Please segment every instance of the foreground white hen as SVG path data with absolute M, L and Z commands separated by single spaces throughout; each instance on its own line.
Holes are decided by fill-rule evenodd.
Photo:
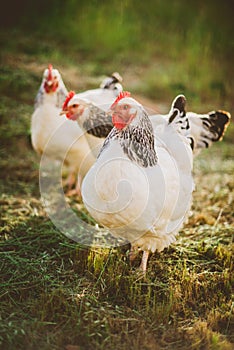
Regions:
M 45 154 L 52 159 L 63 161 L 68 168 L 69 175 L 68 180 L 68 184 L 70 187 L 75 180 L 78 172 L 82 178 L 86 173 L 94 162 L 94 158 L 91 153 L 86 139 L 83 135 L 83 132 L 79 126 L 68 120 L 65 116 L 59 117 L 63 103 L 67 95 L 67 91 L 60 74 L 58 70 L 49 65 L 48 69 L 45 69 L 42 80 L 35 102 L 35 109 L 31 119 L 31 139 L 33 147 L 38 154 Z M 77 185 L 77 191 L 79 191 L 78 184 Z
M 182 94 L 174 100 L 168 121 L 155 136 L 154 130 L 151 121 L 143 107 L 126 93 L 121 93 L 111 108 L 114 127 L 106 139 L 99 155 L 96 161 L 87 174 L 83 182 L 81 190 L 84 203 L 90 214 L 100 223 L 110 229 L 113 235 L 125 239 L 131 243 L 132 251 L 139 250 L 143 251 L 142 261 L 140 267 L 145 273 L 149 252 L 161 251 L 173 242 L 187 215 L 190 205 L 193 188 L 192 169 L 192 154 L 189 122 L 184 109 L 185 99 Z
M 111 77 L 105 78 L 98 89 L 89 90 L 76 94 L 70 91 L 69 96 L 63 106 L 63 110 L 60 114 L 66 114 L 68 119 L 75 120 L 79 117 L 78 123 L 84 132 L 93 154 L 96 158 L 104 141 L 103 135 L 107 136 L 113 126 L 111 119 L 106 119 L 106 112 L 119 94 L 123 90 L 121 83 L 122 79 L 118 72 L 114 72 Z

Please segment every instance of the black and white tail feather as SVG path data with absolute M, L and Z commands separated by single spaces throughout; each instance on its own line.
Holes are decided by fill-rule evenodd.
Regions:
M 231 116 L 229 112 L 219 110 L 217 111 L 213 111 L 206 114 L 198 114 L 191 112 L 187 113 L 189 120 L 191 128 L 191 133 L 193 137 L 194 143 L 195 152 L 199 152 L 201 149 L 210 147 L 214 142 L 221 141 L 230 122 Z
M 122 79 L 121 75 L 117 72 L 113 72 L 111 76 L 104 79 L 100 85 L 100 88 L 113 90 L 116 92 L 116 96 L 118 96 L 118 95 L 123 89 L 121 84 L 123 79 Z
M 174 100 L 172 104 L 171 109 L 168 116 L 168 124 L 172 124 L 174 126 L 178 133 L 182 134 L 183 136 L 187 137 L 190 142 L 190 145 L 193 151 L 194 145 L 194 139 L 191 132 L 190 119 L 189 119 L 185 109 L 186 103 L 186 99 L 184 95 L 178 95 Z
M 199 152 L 201 149 L 210 147 L 214 142 L 221 141 L 230 122 L 231 117 L 230 113 L 222 110 L 214 111 L 210 112 L 206 114 L 199 114 L 191 112 L 186 113 L 185 108 L 186 100 L 183 95 L 178 95 L 175 99 L 172 104 L 172 106 L 168 116 L 168 124 L 173 124 L 176 128 L 177 131 L 187 137 L 190 141 L 191 147 L 195 154 Z

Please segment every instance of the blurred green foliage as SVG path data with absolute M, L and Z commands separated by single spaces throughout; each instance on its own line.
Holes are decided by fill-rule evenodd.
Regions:
M 202 96 L 208 99 L 212 96 L 214 100 L 225 101 L 231 99 L 233 89 L 234 33 L 233 11 L 234 7 L 234 0 L 173 0 L 169 1 L 161 0 L 136 1 L 128 0 L 99 1 L 95 0 L 66 0 L 35 1 L 23 0 L 18 2 L 9 1 L 4 3 L 1 15 L 0 27 L 7 28 L 4 45 L 11 48 L 15 45 L 17 50 L 22 50 L 29 54 L 41 54 L 46 52 L 51 55 L 60 50 L 64 60 L 69 57 L 75 62 L 81 62 L 85 60 L 96 63 L 96 70 L 105 75 L 108 67 L 114 67 L 122 72 L 130 65 L 149 67 L 145 75 L 145 80 L 137 91 L 154 98 L 156 89 L 158 98 L 163 98 L 166 92 L 173 96 L 178 92 L 186 93 L 188 97 L 198 98 Z M 20 31 L 29 41 L 14 42 L 14 37 L 9 37 L 9 30 L 17 36 Z
M 66 2 L 58 0 L 45 1 L 47 0 L 35 1 L 23 0 L 19 2 L 8 1 L 4 3 L 2 13 L 1 26 L 16 27 L 39 32 L 45 36 L 49 35 L 74 45 L 76 49 L 87 51 L 106 49 L 108 54 L 108 47 L 111 53 L 116 50 L 127 50 L 131 49 L 138 51 L 143 48 L 155 53 L 162 52 L 175 43 L 179 45 L 174 51 L 181 50 L 190 42 L 194 44 L 193 52 L 201 51 L 200 44 L 205 52 L 210 44 L 214 50 L 223 50 L 227 53 L 233 53 L 234 44 L 233 35 L 234 24 L 232 19 L 234 6 L 233 0 L 225 0 L 221 2 L 216 0 L 197 1 L 174 0 L 167 2 L 160 0 L 149 0 L 145 2 L 130 0 L 97 1 L 67 0 Z M 173 55 L 173 50 L 165 55 Z M 208 43 L 204 48 L 204 42 Z

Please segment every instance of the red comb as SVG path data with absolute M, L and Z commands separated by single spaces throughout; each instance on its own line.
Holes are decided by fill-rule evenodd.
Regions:
M 63 104 L 63 110 L 65 110 L 68 104 L 68 103 L 72 98 L 75 94 L 75 92 L 74 91 L 70 91 L 67 96 Z
M 121 92 L 120 92 L 118 96 L 111 106 L 112 107 L 119 102 L 122 98 L 129 97 L 131 96 L 131 93 L 127 91 L 123 91 Z
M 47 79 L 50 80 L 52 80 L 53 77 L 52 74 L 53 67 L 52 64 L 49 64 L 48 67 L 48 75 Z

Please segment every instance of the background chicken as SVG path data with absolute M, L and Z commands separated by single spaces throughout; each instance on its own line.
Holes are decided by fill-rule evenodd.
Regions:
M 71 122 L 65 117 L 58 117 L 64 101 L 67 95 L 67 91 L 60 74 L 58 70 L 49 65 L 48 69 L 45 69 L 42 80 L 35 102 L 35 109 L 31 119 L 31 139 L 33 147 L 38 154 L 40 155 L 44 154 L 54 160 L 58 160 L 64 163 L 68 169 L 68 177 L 67 182 L 69 189 L 76 180 L 79 171 L 79 181 L 84 176 L 94 161 L 88 144 L 79 125 Z M 79 193 L 79 183 L 77 181 L 77 190 Z
M 100 87 L 100 88 L 112 90 L 116 91 L 117 97 L 120 91 L 121 92 L 123 89 L 121 84 L 123 80 L 122 76 L 117 72 L 115 72 L 111 74 L 111 76 L 106 78 L 101 82 Z
M 111 77 L 105 78 L 98 89 L 89 90 L 76 94 L 70 91 L 70 94 L 63 106 L 63 110 L 62 114 L 66 114 L 67 118 L 74 120 L 78 118 L 79 125 L 84 132 L 94 156 L 97 157 L 105 138 L 113 127 L 111 116 L 107 116 L 106 112 L 122 90 L 122 77 L 116 72 L 111 75 Z
M 160 251 L 175 241 L 175 237 L 185 219 L 190 206 L 193 188 L 192 169 L 192 154 L 189 122 L 184 110 L 185 98 L 181 95 L 174 100 L 168 121 L 156 136 L 150 119 L 143 107 L 135 100 L 125 93 L 118 97 L 111 108 L 114 127 L 106 139 L 97 160 L 85 177 L 82 187 L 82 197 L 85 205 L 92 216 L 100 223 L 109 228 L 114 235 L 125 239 L 131 243 L 132 251 L 143 250 L 142 261 L 140 267 L 145 273 L 150 250 L 151 252 Z

